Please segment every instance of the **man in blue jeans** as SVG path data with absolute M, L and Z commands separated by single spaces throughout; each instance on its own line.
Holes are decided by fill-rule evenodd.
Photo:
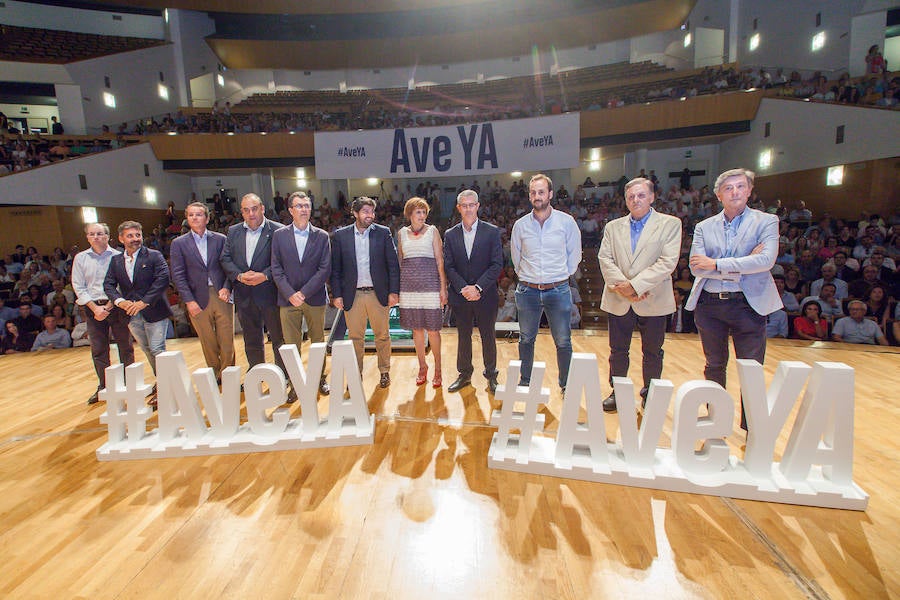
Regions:
M 516 221 L 511 234 L 511 253 L 513 265 L 519 279 L 516 291 L 516 303 L 520 328 L 519 355 L 521 370 L 519 385 L 529 385 L 534 355 L 534 346 L 542 314 L 546 313 L 556 348 L 560 389 L 565 391 L 572 352 L 570 321 L 572 301 L 568 278 L 575 273 L 581 260 L 581 233 L 573 217 L 567 213 L 553 209 L 550 204 L 553 197 L 553 183 L 547 175 L 537 174 L 530 179 L 529 195 L 533 210 Z
M 165 343 L 169 317 L 171 313 L 165 294 L 169 283 L 169 269 L 161 252 L 143 246 L 141 223 L 133 221 L 126 221 L 118 226 L 118 236 L 125 249 L 124 253 L 113 256 L 104 283 L 104 292 L 117 308 L 124 311 L 130 318 L 129 329 L 143 351 L 155 375 L 156 371 L 156 356 L 165 351 Z M 150 406 L 156 407 L 156 385 L 154 385 Z

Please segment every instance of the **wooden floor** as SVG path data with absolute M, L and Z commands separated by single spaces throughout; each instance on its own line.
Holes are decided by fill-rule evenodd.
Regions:
M 898 464 L 900 353 L 889 349 L 778 341 L 770 343 L 766 371 L 769 381 L 778 360 L 843 361 L 856 369 L 855 481 L 872 496 L 866 512 L 842 511 L 630 488 L 487 469 L 486 454 L 493 430 L 488 424 L 492 401 L 480 376 L 462 394 L 415 387 L 415 355 L 394 353 L 391 388 L 376 391 L 375 356 L 366 356 L 366 387 L 377 422 L 374 446 L 144 461 L 97 462 L 94 452 L 107 438 L 99 417 L 105 406 L 84 404 L 95 384 L 88 348 L 0 357 L 0 598 L 268 598 L 867 598 L 900 598 L 900 470 Z M 678 385 L 702 374 L 702 353 L 695 335 L 667 339 L 664 375 Z M 603 365 L 609 355 L 606 334 L 575 334 L 575 351 L 596 352 Z M 170 340 L 169 349 L 183 350 L 190 368 L 204 366 L 197 340 Z M 444 383 L 455 377 L 456 334 L 444 332 Z M 541 334 L 536 356 L 549 362 L 548 381 L 557 379 L 551 338 Z M 562 403 L 558 390 L 553 386 L 546 425 L 555 430 Z M 518 357 L 516 343 L 499 343 L 500 365 Z M 736 433 L 728 439 L 737 454 L 745 439 Z M 731 368 L 729 390 L 737 397 L 737 376 Z M 669 444 L 671 412 L 661 445 Z M 616 416 L 608 415 L 607 428 L 615 433 Z M 632 378 L 639 380 L 639 364 L 632 366 Z

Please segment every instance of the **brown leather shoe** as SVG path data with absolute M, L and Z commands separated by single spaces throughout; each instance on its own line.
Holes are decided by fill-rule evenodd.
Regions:
M 389 373 L 382 373 L 380 377 L 380 382 L 379 384 L 381 388 L 387 388 L 390 384 L 390 377 Z

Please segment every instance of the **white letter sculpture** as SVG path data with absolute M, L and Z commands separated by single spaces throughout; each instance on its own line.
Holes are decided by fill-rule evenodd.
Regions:
M 115 365 L 107 368 L 107 387 L 100 392 L 100 398 L 108 404 L 100 422 L 107 424 L 109 439 L 96 453 L 100 461 L 225 454 L 371 444 L 374 439 L 374 420 L 367 407 L 352 342 L 340 341 L 333 344 L 331 368 L 331 395 L 327 417 L 320 419 L 317 397 L 319 376 L 325 359 L 325 343 L 311 344 L 309 355 L 309 371 L 304 370 L 296 346 L 286 345 L 280 348 L 291 384 L 298 395 L 302 418 L 291 419 L 289 410 L 280 406 L 286 399 L 286 381 L 284 373 L 274 365 L 260 364 L 250 370 L 245 379 L 246 423 L 240 424 L 240 367 L 227 367 L 222 374 L 222 392 L 218 390 L 212 369 L 202 368 L 190 375 L 181 352 L 166 352 L 157 356 L 158 428 L 147 432 L 146 422 L 154 413 L 143 401 L 152 388 L 143 382 L 143 364 Z M 344 398 L 341 390 L 349 389 L 349 398 Z
M 547 390 L 540 387 L 546 364 L 535 361 L 530 387 L 510 388 L 508 384 L 499 386 L 495 397 L 503 401 L 502 410 L 493 412 L 491 424 L 499 427 L 489 448 L 488 463 L 492 468 L 631 486 L 784 503 L 865 511 L 869 495 L 852 481 L 853 435 L 853 369 L 841 363 L 815 363 L 814 367 L 791 361 L 781 363 L 767 392 L 761 364 L 750 360 L 736 361 L 749 428 L 744 462 L 731 454 L 723 438 L 732 431 L 735 403 L 723 387 L 711 381 L 688 381 L 676 391 L 671 449 L 657 447 L 674 387 L 666 379 L 651 382 L 643 420 L 639 423 L 633 383 L 628 378 L 614 377 L 620 437 L 615 444 L 607 441 L 597 360 L 594 354 L 574 353 L 556 437 L 535 435 L 543 432 L 543 416 L 537 413 L 537 406 L 548 399 Z M 781 464 L 774 462 L 775 445 L 805 384 L 806 390 L 790 432 Z M 506 381 L 518 381 L 520 362 L 511 360 Z M 586 406 L 587 421 L 578 421 L 582 397 Z M 525 414 L 513 412 L 514 402 L 525 404 Z M 519 428 L 518 436 L 509 432 Z

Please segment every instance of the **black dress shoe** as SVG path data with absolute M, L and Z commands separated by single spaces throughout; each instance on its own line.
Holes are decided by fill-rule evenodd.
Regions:
M 325 395 L 329 395 L 331 390 L 330 386 L 326 379 L 321 379 L 319 386 L 319 390 L 320 394 Z
M 288 391 L 286 403 L 288 404 L 292 404 L 298 400 L 298 397 L 296 392 L 294 388 L 292 386 Z
M 94 392 L 94 394 L 87 400 L 87 404 L 90 405 L 97 403 L 99 400 L 99 389 Z
M 381 388 L 387 388 L 390 384 L 390 377 L 389 373 L 381 373 L 380 378 L 380 382 L 379 384 Z
M 448 390 L 450 392 L 457 392 L 463 388 L 471 384 L 471 379 L 472 378 L 460 375 L 454 382 L 449 385 Z
M 604 412 L 613 413 L 617 411 L 615 394 L 613 391 L 603 402 L 603 408 Z
M 148 397 L 152 396 L 155 397 L 157 393 L 157 384 L 154 384 L 151 391 L 150 392 L 147 396 Z
M 642 409 L 646 407 L 647 398 L 649 391 L 650 390 L 646 387 L 645 387 L 640 390 L 641 403 Z
M 493 394 L 495 394 L 498 386 L 497 376 L 493 376 L 488 378 L 488 387 L 489 391 Z

